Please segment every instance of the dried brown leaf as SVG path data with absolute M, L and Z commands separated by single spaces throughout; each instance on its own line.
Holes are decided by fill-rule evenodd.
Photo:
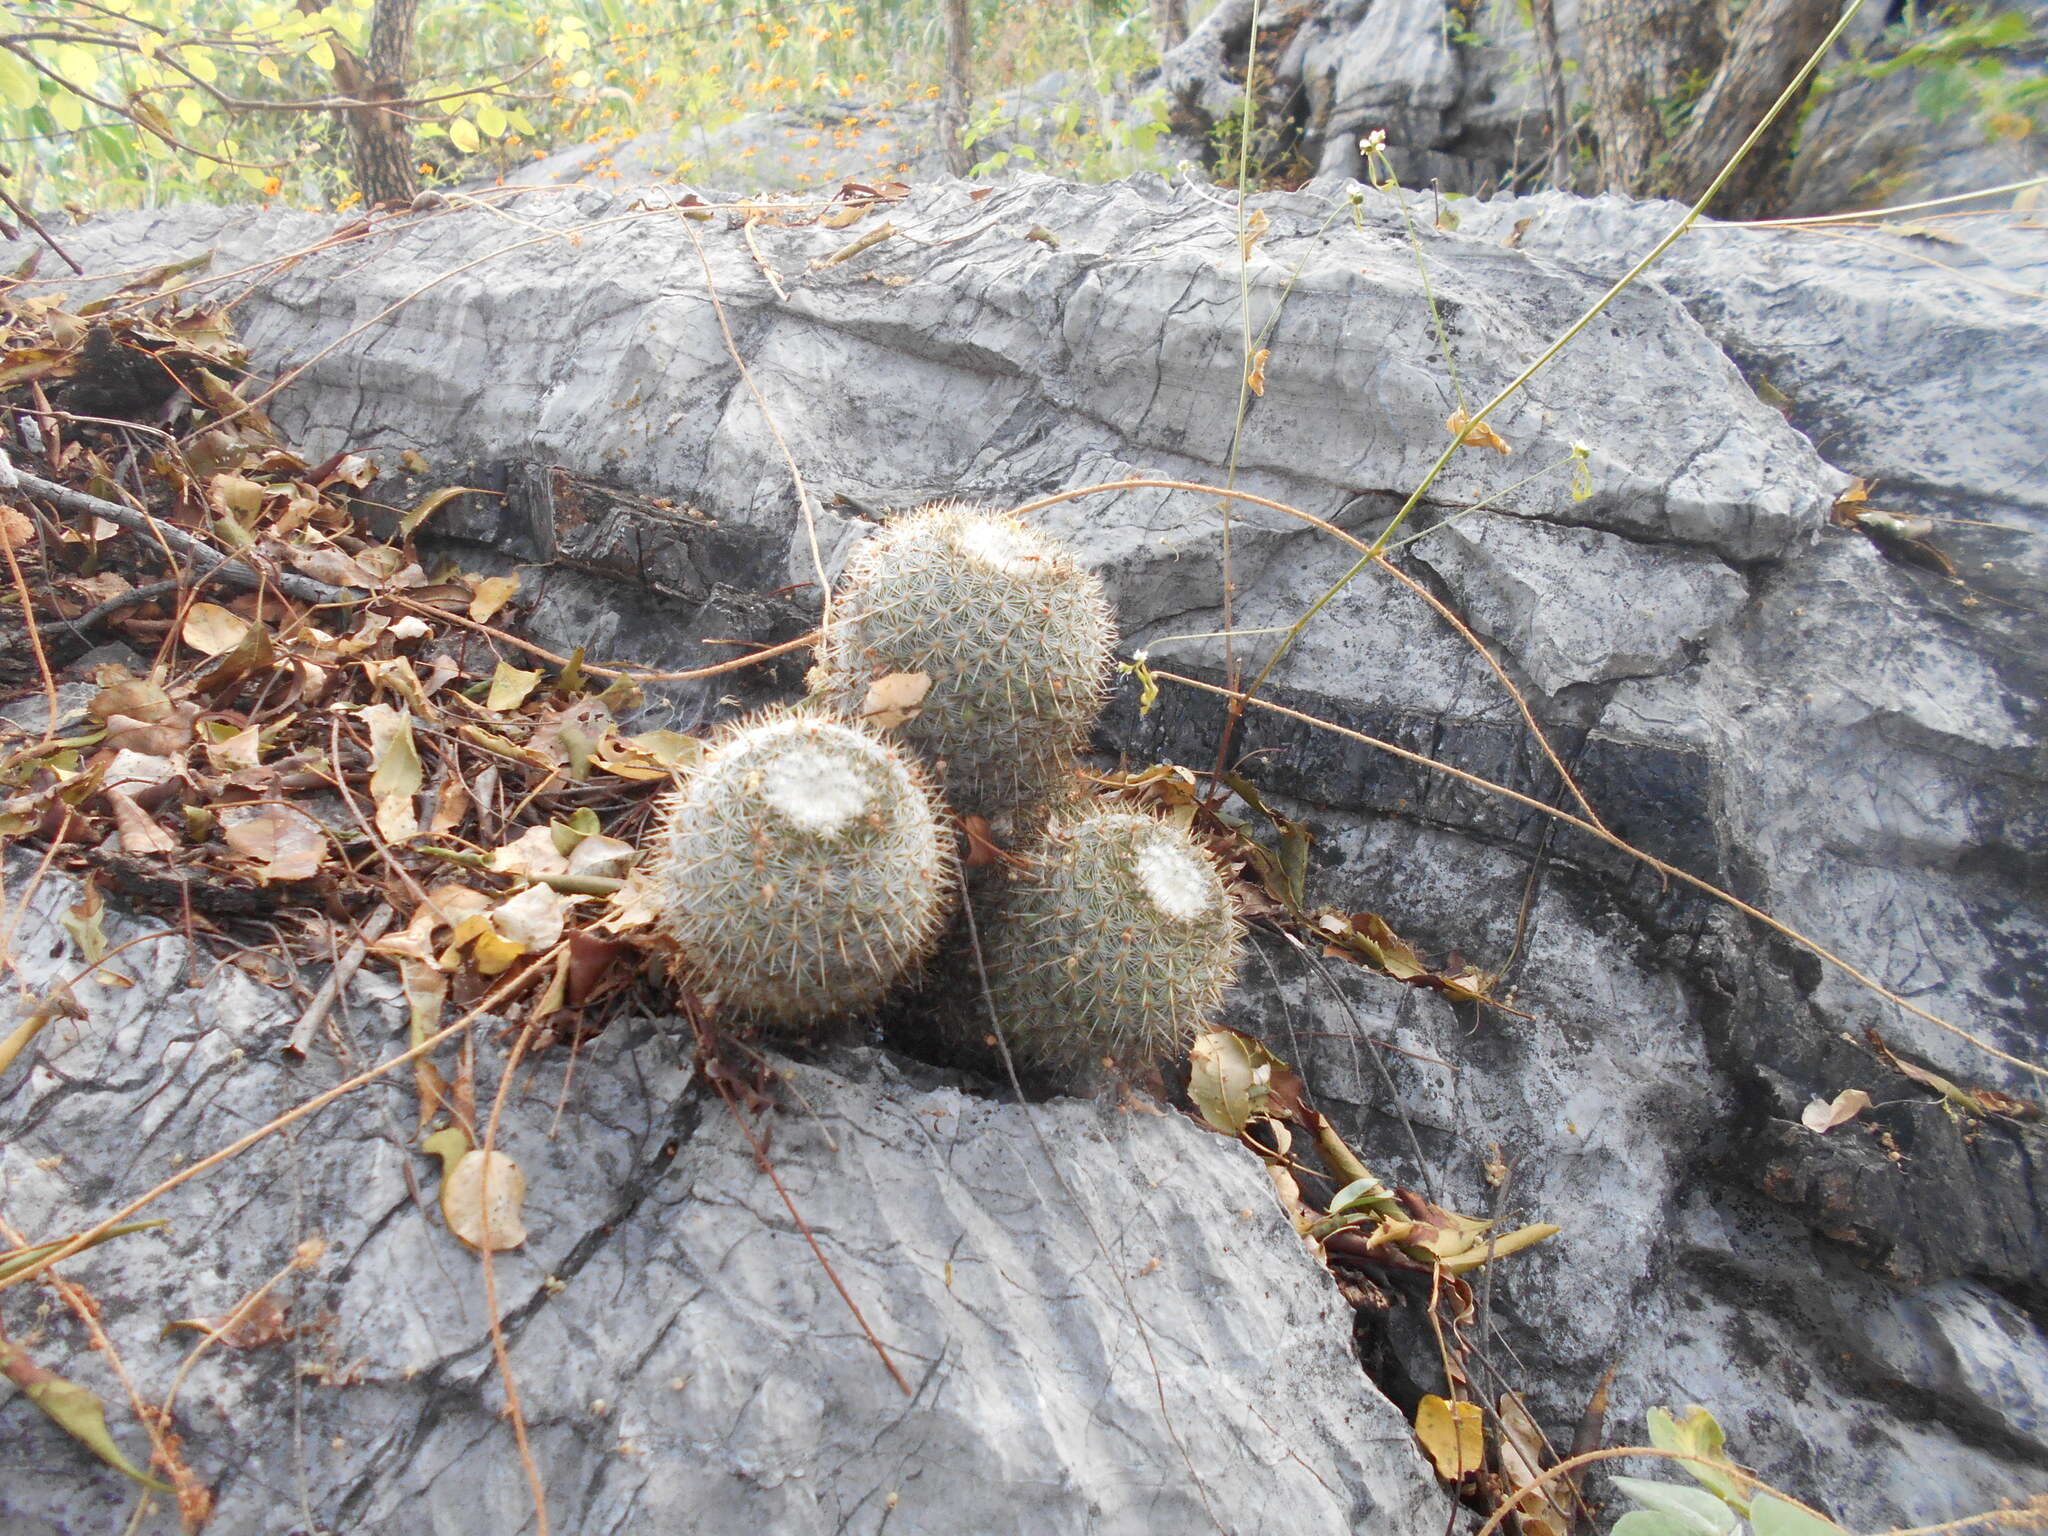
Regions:
M 162 855 L 174 851 L 178 845 L 175 837 L 156 822 L 122 788 L 110 788 L 104 791 L 104 796 L 112 811 L 117 828 L 120 845 L 124 852 L 137 855 Z
M 224 842 L 254 868 L 250 871 L 261 884 L 309 879 L 318 873 L 328 855 L 330 843 L 319 821 L 289 805 L 266 803 L 257 805 L 223 806 L 216 809 Z
M 1823 1134 L 1853 1119 L 1873 1104 L 1868 1092 L 1858 1089 L 1846 1089 L 1839 1092 L 1832 1101 L 1812 1100 L 1801 1113 L 1801 1122 L 1806 1128 L 1818 1134 Z
M 0 506 L 0 546 L 10 550 L 19 550 L 35 538 L 35 526 L 33 521 L 13 506 Z

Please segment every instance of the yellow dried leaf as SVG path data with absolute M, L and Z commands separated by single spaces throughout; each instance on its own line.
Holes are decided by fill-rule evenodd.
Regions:
M 211 477 L 208 488 L 208 498 L 217 512 L 226 515 L 252 516 L 261 510 L 267 491 L 263 484 L 245 477 L 221 472 Z
M 1230 1029 L 1213 1029 L 1200 1036 L 1191 1047 L 1189 1094 L 1206 1123 L 1227 1136 L 1240 1136 L 1251 1122 L 1265 1116 L 1275 1070 L 1285 1067 L 1257 1041 Z
M 916 717 L 921 711 L 921 705 L 931 686 L 930 675 L 920 672 L 891 673 L 876 679 L 867 691 L 861 711 L 862 718 L 879 730 L 893 729 Z
M 1246 378 L 1246 387 L 1256 396 L 1263 397 L 1265 385 L 1265 371 L 1271 349 L 1261 348 L 1254 352 Z
M 1495 431 L 1489 423 L 1481 422 L 1474 424 L 1468 413 L 1462 408 L 1453 413 L 1446 421 L 1446 429 L 1452 433 L 1462 445 L 1494 449 L 1504 456 L 1511 455 L 1512 449 Z
M 249 622 L 217 604 L 199 601 L 189 608 L 180 633 L 185 644 L 207 656 L 218 656 L 233 651 L 248 632 Z
M 1451 1483 L 1476 1475 L 1484 1466 L 1484 1441 L 1483 1410 L 1475 1403 L 1449 1401 L 1433 1394 L 1424 1396 L 1417 1410 L 1415 1424 L 1417 1436 L 1441 1478 Z
M 514 1159 L 498 1149 L 487 1152 L 473 1148 L 461 1157 L 443 1179 L 440 1202 L 444 1219 L 452 1233 L 472 1248 L 502 1251 L 520 1246 L 527 1237 L 521 1218 L 525 1191 L 524 1173 Z
M 519 589 L 519 578 L 516 572 L 509 575 L 484 578 L 476 584 L 468 612 L 469 617 L 475 622 L 484 623 L 489 621 Z
M 401 843 L 416 835 L 419 829 L 413 801 L 425 778 L 414 740 L 410 713 L 381 703 L 365 707 L 360 714 L 371 734 L 374 767 L 369 786 L 379 832 L 388 842 Z
M 34 1405 L 62 1429 L 110 1466 L 138 1483 L 169 1497 L 174 1490 L 143 1472 L 125 1457 L 109 1432 L 101 1399 L 89 1389 L 59 1376 L 35 1363 L 13 1341 L 0 1337 L 0 1372 Z
M 496 666 L 486 701 L 486 707 L 493 712 L 505 712 L 518 708 L 531 693 L 543 675 L 539 669 L 529 671 L 517 668 L 501 660 Z
M 486 919 L 480 919 L 481 929 L 477 934 L 471 949 L 472 958 L 480 975 L 487 977 L 499 975 L 527 952 L 525 946 L 514 941 L 501 937 Z
M 702 740 L 684 733 L 666 730 L 656 730 L 623 738 L 624 744 L 648 755 L 670 771 L 679 773 L 694 765 L 703 752 Z

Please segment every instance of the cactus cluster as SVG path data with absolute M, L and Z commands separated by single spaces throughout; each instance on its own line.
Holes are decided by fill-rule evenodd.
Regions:
M 1156 816 L 1080 798 L 1076 756 L 1104 703 L 1115 636 L 1100 586 L 1063 546 L 1008 515 L 943 503 L 899 518 L 867 542 L 846 568 L 806 705 L 772 712 L 728 730 L 673 797 L 654 870 L 662 901 L 658 925 L 684 978 L 725 1006 L 768 1024 L 791 1024 L 864 1011 L 923 968 L 940 942 L 959 883 L 954 826 L 917 764 L 939 776 L 952 812 L 986 818 L 1028 838 L 974 886 L 975 918 L 989 996 L 1013 1059 L 1038 1075 L 1072 1073 L 1105 1057 L 1130 1062 L 1183 1049 L 1213 1018 L 1237 966 L 1242 935 L 1216 862 L 1187 831 Z M 929 679 L 921 710 L 882 735 L 861 718 L 874 682 L 904 672 Z M 989 1029 L 978 978 L 954 970 L 943 1030 L 970 1055 Z
M 1062 545 L 1014 517 L 958 504 L 938 504 L 897 519 L 858 548 L 847 565 L 819 657 L 817 696 L 842 714 L 857 716 L 874 681 L 890 674 L 923 673 L 931 682 L 919 713 L 894 734 L 942 773 L 947 798 L 957 812 L 995 819 L 1047 798 L 1072 778 L 1072 762 L 1104 705 L 1115 633 L 1100 584 Z
M 661 897 L 657 927 L 673 947 L 678 971 L 716 1000 L 766 1023 L 792 1023 L 866 1009 L 928 960 L 950 914 L 955 883 L 952 842 L 929 790 L 901 754 L 863 728 L 797 711 L 777 710 L 730 728 L 671 799 L 655 870 Z

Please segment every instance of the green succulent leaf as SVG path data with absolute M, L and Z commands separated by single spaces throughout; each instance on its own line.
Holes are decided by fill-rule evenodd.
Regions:
M 1613 1485 L 1646 1512 L 1662 1516 L 1677 1523 L 1687 1536 L 1732 1536 L 1739 1523 L 1736 1513 L 1722 1500 L 1704 1489 L 1659 1480 L 1616 1476 Z
M 1750 1518 L 1756 1536 L 1842 1536 L 1842 1528 L 1831 1521 L 1822 1519 L 1780 1497 L 1767 1492 L 1759 1492 L 1754 1498 L 1750 1512 Z

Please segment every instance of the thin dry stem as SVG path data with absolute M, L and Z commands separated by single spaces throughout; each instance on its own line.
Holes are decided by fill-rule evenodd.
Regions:
M 681 221 L 698 257 L 706 285 L 707 294 L 730 356 L 784 459 L 793 482 L 821 596 L 820 630 L 829 630 L 832 616 L 831 590 L 817 536 L 815 517 L 803 474 L 774 415 L 758 387 L 732 333 L 717 289 L 710 262 L 694 222 L 685 217 Z
M 1186 481 L 1151 478 L 1136 478 L 1076 488 L 1043 497 L 1013 509 L 1012 515 L 1021 516 L 1064 502 L 1095 494 L 1139 488 L 1155 488 L 1187 490 L 1238 500 L 1291 516 L 1335 538 L 1361 553 L 1360 569 L 1367 562 L 1376 563 L 1405 584 L 1457 630 L 1501 681 L 1545 756 L 1590 820 L 1604 829 L 1604 825 L 1549 742 L 1525 698 L 1484 644 L 1451 610 L 1360 539 L 1333 524 L 1283 502 L 1228 488 Z
M 288 1110 L 213 1153 L 185 1167 L 136 1198 L 109 1217 L 69 1240 L 65 1245 L 33 1265 L 0 1280 L 0 1290 L 28 1281 L 78 1252 L 166 1194 L 295 1123 L 395 1069 L 420 1059 L 531 984 L 553 963 L 561 946 L 556 946 L 508 978 L 459 1018 L 416 1044 Z
M 479 1245 L 491 1349 L 505 1390 L 507 1410 L 535 1512 L 537 1536 L 550 1536 L 545 1488 L 532 1450 L 500 1317 L 494 1267 L 495 1235 L 487 1218 Z M 499 1124 L 517 1068 L 535 1032 L 539 1019 L 530 1015 L 518 1035 L 501 1074 L 481 1144 L 485 1156 L 480 1187 L 480 1203 L 485 1212 L 492 1210 L 490 1186 L 493 1164 L 489 1154 L 494 1151 Z
M 1561 809 L 1457 767 L 1377 738 L 1254 696 L 1153 667 L 1151 676 L 1267 711 L 1336 734 L 1425 767 L 1429 767 L 1576 828 L 1673 879 L 1678 880 L 1730 906 L 1805 949 L 1901 1009 L 1952 1034 L 1996 1058 L 2035 1075 L 2048 1078 L 2048 1069 L 2013 1055 L 1904 998 L 1821 944 L 1725 890 L 1639 849 L 1604 828 Z
M 2038 1528 L 2048 1525 L 2048 1494 L 2038 1495 L 2019 1506 L 1988 1511 L 1935 1525 L 1912 1528 L 1894 1528 L 1884 1536 L 1942 1536 L 1983 1526 L 2010 1526 L 2024 1528 Z
M 824 1253 L 814 1233 L 781 1180 L 762 1143 L 747 1120 L 731 1090 L 720 1075 L 707 1074 L 748 1143 L 758 1166 L 772 1184 L 829 1280 L 889 1374 L 907 1397 L 914 1397 L 915 1393 Z
M 22 618 L 38 670 L 47 708 L 47 720 L 43 742 L 55 739 L 60 715 L 60 703 L 54 678 L 40 634 L 34 610 L 33 600 L 11 542 L 0 537 L 0 555 L 4 555 L 12 583 L 20 601 Z

